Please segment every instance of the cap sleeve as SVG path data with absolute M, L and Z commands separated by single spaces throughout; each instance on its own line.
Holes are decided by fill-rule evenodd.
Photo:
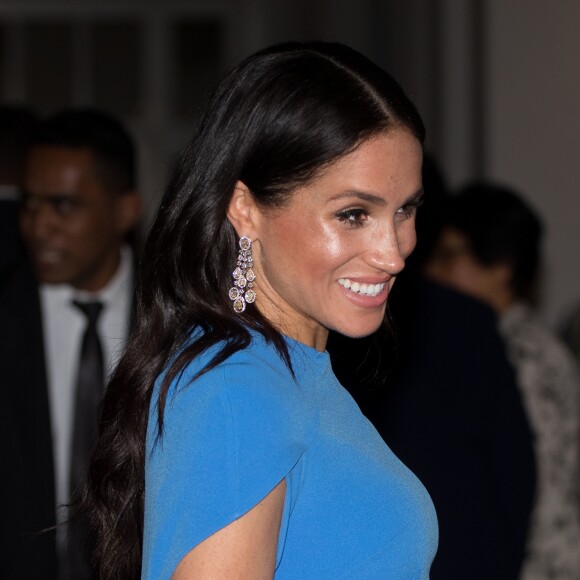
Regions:
M 304 395 L 287 370 L 242 356 L 221 365 L 189 384 L 193 369 L 188 369 L 177 383 L 171 386 L 165 413 L 163 436 L 155 442 L 156 428 L 148 432 L 143 578 L 169 578 L 179 562 L 192 548 L 254 507 L 284 478 L 291 472 L 308 446 L 316 428 L 315 414 Z M 297 477 L 287 478 L 286 503 L 296 496 Z M 292 506 L 285 505 L 283 518 L 288 518 Z M 155 424 L 155 414 L 151 414 L 150 422 Z M 282 533 L 288 522 L 282 521 Z

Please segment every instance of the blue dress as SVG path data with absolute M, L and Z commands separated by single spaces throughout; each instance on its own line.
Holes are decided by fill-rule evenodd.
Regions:
M 328 355 L 287 338 L 295 379 L 272 345 L 254 333 L 252 344 L 192 383 L 189 379 L 210 360 L 218 349 L 213 349 L 194 360 L 171 386 L 166 407 L 163 437 L 157 440 L 156 391 L 153 395 L 146 446 L 146 464 L 143 580 L 169 579 L 182 558 L 196 545 L 250 510 L 285 477 L 286 496 L 278 542 L 275 580 L 315 580 L 426 580 L 436 551 L 438 535 L 435 511 L 426 489 L 393 454 L 333 374 Z

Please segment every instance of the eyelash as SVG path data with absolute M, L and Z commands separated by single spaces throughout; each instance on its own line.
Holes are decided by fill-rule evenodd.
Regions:
M 423 204 L 423 198 L 421 198 L 411 201 L 407 203 L 400 208 L 397 213 L 399 213 L 405 217 L 405 218 L 409 218 L 415 216 L 419 207 Z
M 368 213 L 365 209 L 357 208 L 349 209 L 343 210 L 337 213 L 338 220 L 342 222 L 347 223 L 352 227 L 361 227 L 366 219 L 361 219 L 368 217 Z
M 340 222 L 348 223 L 351 227 L 362 227 L 368 216 L 368 212 L 361 208 L 351 208 L 340 211 L 337 216 Z M 422 197 L 411 201 L 403 205 L 397 212 L 400 215 L 407 219 L 415 216 L 418 208 L 422 205 L 423 201 Z

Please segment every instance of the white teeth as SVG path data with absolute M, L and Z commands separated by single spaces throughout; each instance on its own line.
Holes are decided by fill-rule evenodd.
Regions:
M 356 293 L 369 296 L 375 296 L 381 292 L 387 283 L 370 284 L 354 282 L 347 278 L 338 278 L 338 283 L 345 288 L 350 290 Z

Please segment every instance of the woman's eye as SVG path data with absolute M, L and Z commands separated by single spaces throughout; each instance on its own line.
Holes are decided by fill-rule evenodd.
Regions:
M 357 208 L 359 209 L 349 209 L 341 211 L 337 215 L 339 221 L 347 223 L 355 227 L 362 226 L 364 222 L 368 217 L 368 213 L 363 209 Z
M 397 212 L 400 216 L 401 215 L 406 218 L 410 218 L 415 216 L 417 212 L 417 209 L 421 206 L 422 202 L 422 198 L 419 199 L 414 200 L 403 205 Z

